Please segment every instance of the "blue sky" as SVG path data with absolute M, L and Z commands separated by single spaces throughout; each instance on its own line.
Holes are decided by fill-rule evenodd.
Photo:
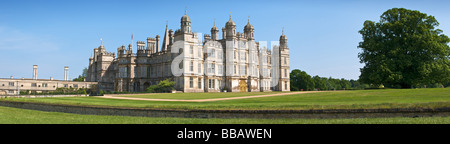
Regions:
M 192 22 L 192 31 L 209 34 L 215 18 L 217 27 L 221 29 L 229 19 L 230 11 L 233 20 L 237 25 L 237 30 L 242 32 L 249 15 L 251 24 L 255 27 L 255 41 L 277 41 L 284 26 L 290 49 L 291 70 L 298 69 L 305 71 L 309 74 L 335 78 L 358 79 L 360 74 L 359 68 L 363 67 L 357 56 L 360 51 L 357 46 L 361 40 L 361 36 L 358 32 L 362 27 L 365 20 L 379 21 L 380 15 L 387 10 L 395 7 L 416 10 L 435 16 L 440 24 L 438 28 L 443 30 L 444 34 L 450 35 L 450 1 L 442 0 L 379 0 L 375 1 L 361 0 L 339 0 L 269 1 L 263 0 L 257 1 L 227 0 L 228 4 L 221 1 L 180 1 L 96 0 L 12 0 L 0 0 L 0 78 L 8 78 L 12 75 L 16 78 L 32 78 L 32 65 L 38 65 L 38 78 L 47 78 L 63 79 L 64 66 L 69 66 L 70 78 L 74 78 L 81 74 L 83 68 L 88 66 L 88 60 L 93 49 L 100 45 L 100 38 L 103 38 L 106 49 L 111 52 L 117 52 L 117 47 L 131 43 L 131 34 L 133 33 L 135 41 L 139 40 L 144 41 L 148 37 L 163 36 L 167 19 L 170 29 L 177 30 L 180 26 L 180 19 L 184 14 L 185 6 Z

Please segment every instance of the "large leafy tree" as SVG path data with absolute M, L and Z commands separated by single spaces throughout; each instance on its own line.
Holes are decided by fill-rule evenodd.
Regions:
M 366 64 L 361 70 L 360 80 L 365 83 L 369 83 L 375 85 L 381 85 L 381 84 L 401 87 L 406 88 L 423 83 L 448 83 L 450 79 L 450 64 L 449 60 L 450 50 L 448 43 L 450 40 L 446 35 L 442 34 L 442 30 L 436 28 L 439 24 L 435 17 L 420 12 L 415 10 L 410 10 L 402 8 L 393 8 L 383 13 L 380 18 L 380 22 L 364 21 L 364 27 L 358 32 L 362 35 L 363 41 L 359 43 L 358 48 L 362 49 L 358 56 L 360 58 L 360 62 Z

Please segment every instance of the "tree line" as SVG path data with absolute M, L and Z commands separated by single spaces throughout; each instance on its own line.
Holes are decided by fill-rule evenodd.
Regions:
M 298 70 L 300 69 L 294 69 L 290 74 L 290 85 L 291 91 L 302 91 L 323 90 L 350 90 L 363 89 L 370 88 L 370 85 L 361 83 L 357 80 L 349 80 L 341 78 L 341 79 L 329 77 L 329 78 L 325 77 L 321 77 L 317 75 L 312 77 L 304 71 Z
M 392 88 L 403 88 L 396 85 L 388 84 L 369 84 L 361 82 L 361 80 L 354 80 L 352 79 L 348 80 L 343 78 L 321 77 L 317 75 L 315 76 L 311 76 L 304 71 L 298 69 L 294 69 L 290 74 L 290 91 L 303 91 L 326 90 L 358 90 L 369 89 Z M 411 88 L 441 88 L 450 87 L 450 83 L 421 83 L 412 86 Z

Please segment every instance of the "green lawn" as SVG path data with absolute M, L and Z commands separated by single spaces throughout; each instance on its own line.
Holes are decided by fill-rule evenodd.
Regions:
M 154 108 L 175 109 L 217 109 L 228 110 L 233 109 L 246 110 L 297 110 L 320 109 L 366 109 L 389 108 L 431 108 L 450 107 L 450 88 L 431 88 L 427 89 L 396 89 L 374 90 L 335 91 L 316 93 L 301 94 L 281 96 L 244 99 L 208 102 L 171 102 L 149 101 L 130 100 L 108 99 L 97 97 L 72 97 L 50 98 L 8 98 L 0 100 L 14 101 L 37 102 L 63 104 L 78 105 L 94 105 L 99 106 L 122 107 Z M 166 96 L 170 98 L 191 96 L 196 98 L 205 97 L 216 97 L 228 96 L 232 97 L 245 95 L 249 93 L 187 93 L 183 94 L 156 94 L 141 97 L 153 98 Z M 257 93 L 261 95 L 266 93 Z
M 434 117 L 412 118 L 399 117 L 393 118 L 368 118 L 346 119 L 209 119 L 187 118 L 160 118 L 140 117 L 118 116 L 107 116 L 83 115 L 54 112 L 46 112 L 5 107 L 0 107 L 0 124 L 450 124 L 450 117 Z
M 250 96 L 259 95 L 264 95 L 282 93 L 287 93 L 285 92 L 253 92 L 239 93 L 235 93 L 231 92 L 229 93 L 171 93 L 157 94 L 137 95 L 120 95 L 120 97 L 126 97 L 143 98 L 162 99 L 178 99 L 185 100 L 204 99 L 220 98 L 235 97 Z

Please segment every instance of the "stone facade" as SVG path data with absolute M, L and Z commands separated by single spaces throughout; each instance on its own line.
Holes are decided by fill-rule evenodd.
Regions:
M 31 92 L 35 92 L 39 93 L 44 92 L 54 91 L 58 88 L 64 87 L 69 88 L 90 88 L 92 84 L 97 84 L 97 82 L 82 82 L 70 81 L 66 81 L 47 79 L 14 79 L 10 78 L 12 79 L 0 79 L 0 95 L 17 95 L 21 92 L 19 91 L 24 91 L 28 90 Z
M 137 52 L 133 54 L 133 49 L 130 43 L 126 49 L 125 44 L 117 48 L 117 58 L 115 53 L 110 53 L 106 51 L 104 46 L 102 45 L 94 49 L 94 54 L 89 60 L 88 76 L 85 80 L 99 83 L 99 88 L 109 91 L 143 91 L 151 85 L 154 85 L 165 79 L 170 79 L 175 82 L 175 89 L 178 91 L 189 92 L 243 92 L 266 91 L 290 91 L 289 70 L 289 50 L 286 37 L 283 33 L 280 37 L 279 45 L 275 46 L 270 51 L 265 47 L 260 48 L 260 43 L 255 41 L 254 36 L 254 29 L 250 22 L 244 27 L 244 33 L 236 32 L 236 24 L 232 21 L 231 15 L 229 20 L 222 29 L 222 39 L 219 39 L 219 29 L 214 25 L 211 29 L 211 34 L 205 34 L 202 42 L 196 33 L 191 32 L 191 22 L 190 17 L 185 14 L 181 19 L 181 28 L 175 31 L 166 27 L 161 47 L 159 34 L 154 38 L 147 38 L 147 42 L 141 41 L 136 41 Z

